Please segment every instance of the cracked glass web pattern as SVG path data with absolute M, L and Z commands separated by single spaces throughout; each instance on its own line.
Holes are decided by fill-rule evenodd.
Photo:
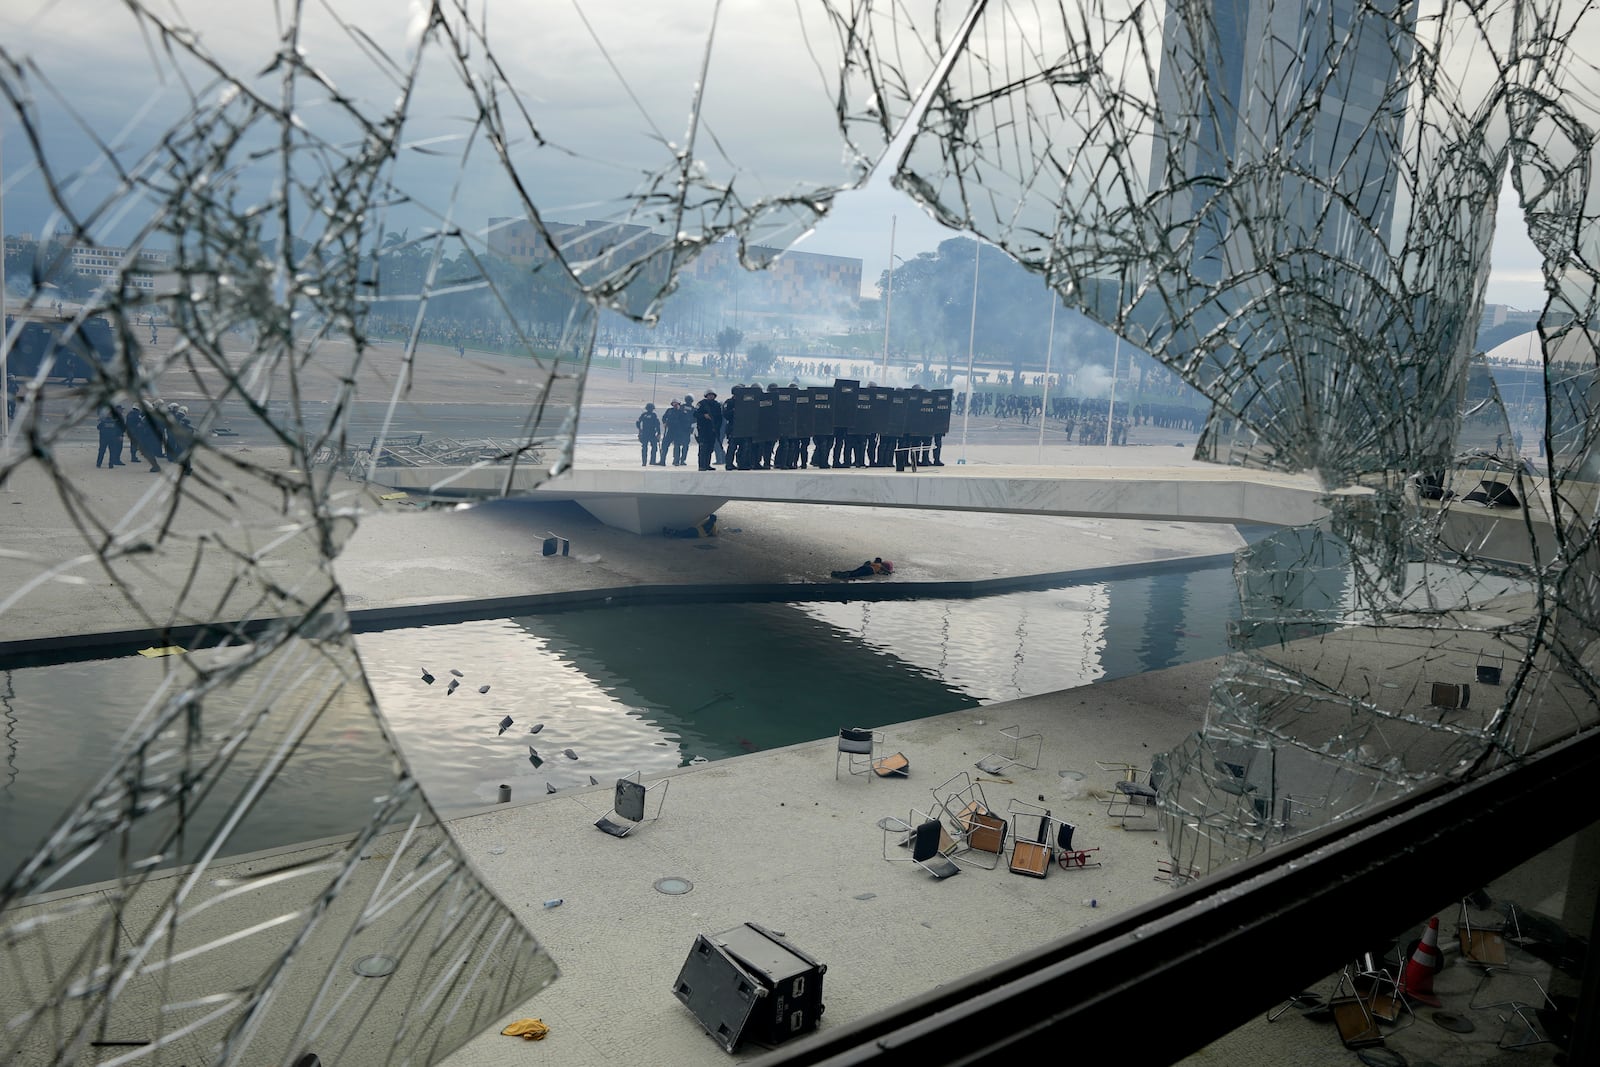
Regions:
M 841 116 L 847 134 L 870 144 L 903 121 L 915 124 L 895 181 L 941 217 L 1002 247 L 1079 307 L 1180 374 L 1213 404 L 1199 455 L 1215 462 L 1317 474 L 1329 492 L 1325 524 L 1285 531 L 1239 554 L 1240 640 L 1216 685 L 1204 729 L 1143 771 L 1160 792 L 1176 872 L 1193 875 L 1438 778 L 1496 767 L 1595 722 L 1595 230 L 1590 176 L 1596 112 L 1590 5 L 1558 2 L 1459 3 L 1092 0 L 1065 4 L 885 5 L 851 15 L 861 50 L 846 73 Z M 1526 460 L 1474 342 L 1499 189 L 1508 175 L 1545 266 L 1546 305 L 1540 323 L 1545 379 L 1537 466 Z
M 413 466 L 430 492 L 526 490 L 569 464 L 585 370 L 602 312 L 652 315 L 685 261 L 725 237 L 752 267 L 804 230 L 860 167 L 833 154 L 820 167 L 725 114 L 741 89 L 708 79 L 716 33 L 747 41 L 756 28 L 798 40 L 826 24 L 703 8 L 651 15 L 677 60 L 648 70 L 615 49 L 619 4 L 492 14 L 507 46 L 488 36 L 490 14 L 462 4 L 413 4 L 408 11 L 265 5 L 196 27 L 165 5 L 89 3 L 14 9 L 0 58 L 8 184 L 43 187 L 51 210 L 6 324 L 9 380 L 20 384 L 0 464 L 5 491 L 29 502 L 29 521 L 8 527 L 3 611 L 24 658 L 61 655 L 63 627 L 146 635 L 151 665 L 125 667 L 121 687 L 144 687 L 136 720 L 73 757 L 99 779 L 33 853 L 2 872 L 4 1048 L 33 1062 L 74 1062 L 89 1054 L 154 1062 L 290 1062 L 309 1049 L 331 1062 L 433 1062 L 555 977 L 555 967 L 508 908 L 481 884 L 422 797 L 376 710 L 354 649 L 333 562 L 373 496 L 362 483 L 380 464 Z M 411 433 L 442 354 L 466 361 L 465 344 L 521 358 L 477 367 L 473 399 L 496 401 L 468 439 Z M 109 492 L 65 460 L 69 443 L 108 419 L 151 476 Z M 582 112 L 538 105 L 579 94 L 595 110 L 622 109 L 630 136 L 612 139 Z M 522 216 L 483 219 L 476 198 L 493 184 Z M 321 839 L 314 844 L 229 862 L 255 843 Z M 301 788 L 332 796 L 320 811 L 284 814 Z M 533 31 L 561 64 L 544 63 L 514 44 Z M 494 256 L 517 244 L 538 250 L 519 271 Z M 71 295 L 60 284 L 68 266 L 93 292 Z M 45 618 L 36 597 L 45 589 L 68 610 Z M 585 191 L 586 203 L 549 197 L 553 185 Z M 824 106 L 809 121 L 832 128 Z
M 523 492 L 570 464 L 587 365 L 606 315 L 650 320 L 708 250 L 730 241 L 745 266 L 764 267 L 876 164 L 939 218 L 1001 247 L 1067 300 L 1179 374 L 1213 405 L 1200 454 L 1220 464 L 1317 473 L 1328 491 L 1326 523 L 1281 531 L 1239 555 L 1240 636 L 1197 735 L 1145 768 L 1160 794 L 1175 871 L 1199 873 L 1443 776 L 1479 773 L 1595 723 L 1596 235 L 1590 178 L 1596 116 L 1595 15 L 1571 0 L 1310 0 L 796 3 L 466 5 L 413 3 L 402 17 L 361 4 L 269 5 L 199 31 L 167 5 L 83 1 L 6 14 L 34 46 L 0 45 L 6 186 L 40 185 L 52 208 L 6 333 L 10 375 L 23 386 L 0 453 L 0 489 L 30 502 L 0 555 L 8 636 L 46 652 L 88 629 L 152 633 L 150 665 L 129 678 L 143 706 L 121 734 L 82 745 L 96 783 L 0 888 L 5 1050 L 45 1062 L 76 1062 L 98 1040 L 121 1062 L 287 1062 L 314 1046 L 331 1062 L 437 1059 L 554 977 L 556 968 L 440 829 L 379 716 L 351 640 L 336 559 L 372 497 L 363 480 L 380 464 L 414 465 L 431 491 Z M 1472 347 L 1501 182 L 1508 175 L 1545 266 L 1540 465 L 1516 452 L 1506 406 Z M 286 792 L 333 777 L 346 789 L 300 850 L 228 863 Z M 448 359 L 461 360 L 498 404 L 469 437 L 424 440 L 410 429 Z M 61 457 L 106 417 L 160 467 L 134 492 L 112 493 Z M 77 262 L 101 280 L 82 299 L 61 300 L 59 268 Z M 184 963 L 223 960 L 221 984 L 186 986 Z M 519 357 L 514 369 L 466 356 L 465 341 Z M 143 67 L 135 90 L 107 69 L 112 52 Z M 487 219 L 476 205 L 490 188 L 513 208 Z M 41 616 L 41 590 L 69 609 Z

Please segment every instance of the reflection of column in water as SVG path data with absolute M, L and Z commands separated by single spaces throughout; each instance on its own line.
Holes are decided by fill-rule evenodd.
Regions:
M 1027 613 L 1025 607 L 1021 612 L 1015 632 L 1017 639 L 1017 646 L 1013 656 L 1013 667 L 1011 680 L 1012 686 L 1019 695 L 1027 695 L 1020 683 L 1020 675 L 1025 656 Z
M 0 703 L 4 708 L 7 755 L 7 780 L 2 792 L 11 793 L 17 774 L 17 755 L 19 746 L 16 733 L 17 720 L 11 702 L 15 695 L 13 684 L 13 672 L 8 669 L 5 673 L 5 686 L 4 693 L 0 695 Z
M 865 639 L 867 635 L 871 619 L 871 607 L 869 602 L 863 601 L 861 605 L 862 611 L 862 619 L 858 637 Z
M 940 654 L 937 666 L 937 676 L 941 681 L 946 680 L 946 671 L 948 664 L 951 615 L 950 604 L 946 602 L 942 615 L 940 643 Z
M 1083 646 L 1081 660 L 1086 669 L 1092 665 L 1100 666 L 1100 659 L 1097 632 L 1103 632 L 1106 627 L 1105 617 L 1108 613 L 1107 603 L 1109 599 L 1108 587 L 1103 583 L 1097 583 L 1089 588 L 1088 607 L 1084 614 Z M 1080 684 L 1088 679 L 1080 679 Z

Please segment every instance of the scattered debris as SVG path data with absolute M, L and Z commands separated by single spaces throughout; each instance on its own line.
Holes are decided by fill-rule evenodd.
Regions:
M 549 1032 L 549 1027 L 538 1019 L 520 1019 L 509 1024 L 500 1032 L 504 1035 L 518 1037 L 531 1041 L 542 1040 Z
M 511 716 L 507 715 L 500 721 L 499 726 L 498 735 L 502 735 L 515 723 Z

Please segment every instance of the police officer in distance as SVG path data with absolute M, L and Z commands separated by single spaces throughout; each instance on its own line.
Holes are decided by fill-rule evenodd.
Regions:
M 724 413 L 723 406 L 718 404 L 716 391 L 708 389 L 694 410 L 695 428 L 698 441 L 698 470 L 703 471 L 713 470 L 713 457 L 723 425 Z

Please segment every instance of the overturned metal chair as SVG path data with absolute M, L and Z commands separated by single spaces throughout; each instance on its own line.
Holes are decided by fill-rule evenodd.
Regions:
M 877 755 L 878 748 L 885 743 L 884 736 L 866 728 L 840 728 L 836 758 L 836 781 L 839 777 L 841 761 L 847 761 L 846 766 L 850 774 L 868 774 L 874 777 L 909 777 L 909 760 L 900 752 L 881 757 Z
M 621 838 L 627 836 L 641 823 L 659 818 L 670 779 L 664 778 L 648 786 L 642 783 L 642 773 L 637 771 L 620 779 L 615 783 L 612 808 L 593 825 L 611 836 Z M 647 802 L 651 793 L 655 793 L 655 814 L 646 816 Z
M 1077 827 L 1073 824 L 1057 819 L 1057 860 L 1062 870 L 1068 871 L 1102 867 L 1102 863 L 1099 858 L 1090 855 L 1100 851 L 1099 846 L 1089 848 L 1075 847 L 1074 838 Z
M 998 866 L 1005 853 L 1005 844 L 1010 825 L 989 804 L 979 781 L 974 781 L 966 771 L 960 771 L 932 790 L 936 811 L 942 819 L 956 847 L 950 854 L 953 859 L 992 870 Z
M 1521 943 L 1522 937 L 1515 904 L 1508 903 L 1502 920 L 1497 923 L 1473 923 L 1469 909 L 1469 900 L 1463 899 L 1458 913 L 1457 932 L 1463 962 L 1477 967 L 1487 973 L 1497 968 L 1506 969 L 1510 967 L 1507 945 L 1508 931 L 1513 936 L 1509 939 Z
M 1035 771 L 1041 762 L 1043 738 L 1042 732 L 1022 734 L 1020 725 L 1015 724 L 999 730 L 1002 741 L 1001 748 L 982 757 L 976 763 L 977 768 L 990 775 L 1000 775 L 1012 766 L 1018 766 Z M 1024 757 L 1031 746 L 1032 752 L 1032 762 L 1028 762 Z
M 881 820 L 878 825 L 883 829 L 883 858 L 892 862 L 898 858 L 889 854 L 889 838 L 897 836 L 899 846 L 910 849 L 906 860 L 924 869 L 935 879 L 944 879 L 959 873 L 961 868 L 950 857 L 949 853 L 958 846 L 946 830 L 942 821 L 933 815 L 913 809 L 905 822 L 892 818 Z
M 1341 1041 L 1348 1049 L 1360 1049 L 1384 1044 L 1385 1039 L 1370 1004 L 1357 987 L 1355 974 L 1356 965 L 1346 964 L 1335 988 L 1327 1003 Z
M 1469 1010 L 1494 1010 L 1504 1027 L 1497 1047 L 1507 1050 L 1516 1050 L 1554 1041 L 1548 1023 L 1556 1012 L 1556 1005 L 1538 976 L 1514 965 L 1509 954 L 1509 945 L 1521 945 L 1524 941 L 1519 915 L 1515 903 L 1506 903 L 1498 923 L 1473 922 L 1469 906 L 1471 900 L 1463 898 L 1458 915 L 1457 929 L 1462 961 L 1476 969 L 1480 976 L 1469 1001 Z M 1498 1014 L 1502 1009 L 1510 1011 L 1510 1015 Z
M 1132 764 L 1097 761 L 1098 766 L 1103 770 L 1116 772 L 1120 777 L 1113 783 L 1113 791 L 1107 803 L 1107 817 L 1118 820 L 1124 829 L 1128 828 L 1128 820 L 1142 818 L 1154 811 L 1159 789 L 1166 774 L 1165 761 L 1159 756 L 1152 760 L 1150 768 L 1139 768 Z M 1152 823 L 1147 829 L 1156 829 Z
M 988 870 L 994 870 L 1005 856 L 1010 822 L 992 812 L 976 811 L 968 815 L 959 849 L 951 854 L 951 858 L 959 862 L 970 863 Z
M 1008 815 L 1013 828 L 1011 852 L 1007 868 L 1014 874 L 1042 879 L 1047 876 L 1055 858 L 1055 847 L 1060 821 L 1053 817 L 1050 809 L 1013 799 L 1008 806 Z
M 1405 963 L 1392 957 L 1393 945 L 1361 953 L 1349 966 L 1353 988 L 1364 1000 L 1372 1017 L 1397 1029 L 1401 1029 L 1415 1022 L 1417 1017 L 1401 980 Z M 1408 1018 L 1401 1024 L 1402 1014 Z

